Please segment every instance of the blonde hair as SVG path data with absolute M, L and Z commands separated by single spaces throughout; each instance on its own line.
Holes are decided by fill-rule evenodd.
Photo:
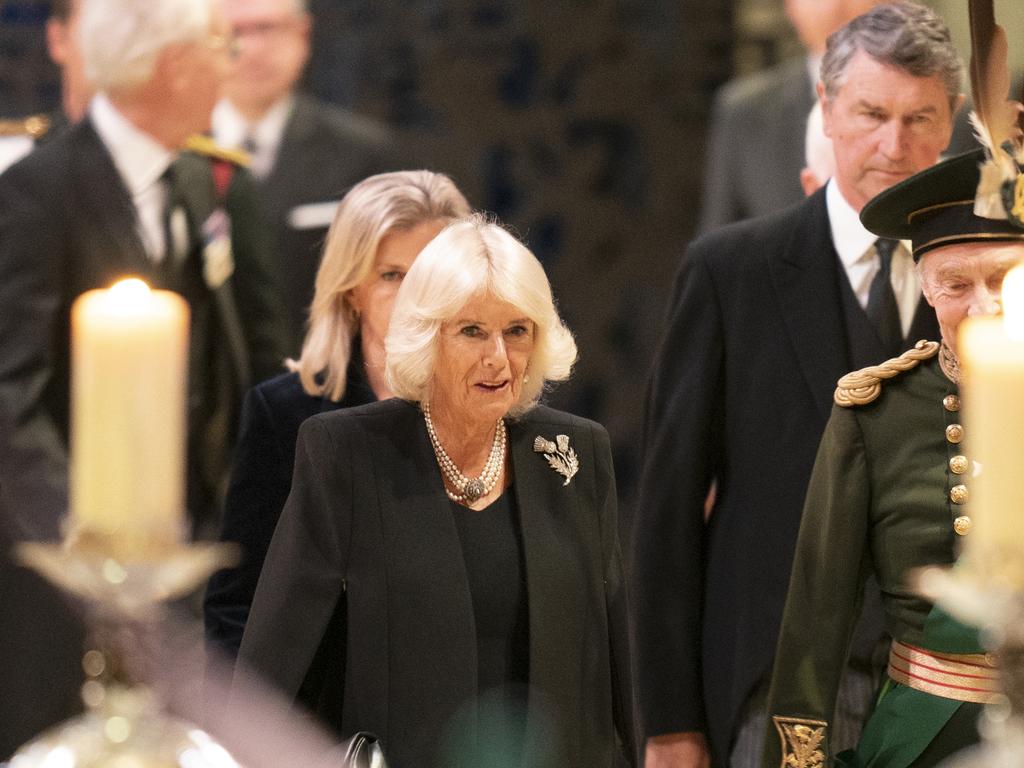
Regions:
M 577 348 L 571 333 L 557 314 L 548 279 L 541 264 L 525 246 L 499 225 L 477 213 L 447 227 L 425 247 L 408 273 L 397 295 L 385 344 L 387 378 L 394 395 L 410 401 L 426 402 L 433 375 L 439 332 L 443 323 L 452 318 L 474 296 L 487 294 L 514 306 L 535 323 L 535 343 L 527 368 L 529 376 L 524 380 L 519 400 L 510 411 L 511 417 L 523 413 L 536 404 L 547 382 L 567 379 L 577 356 Z
M 381 240 L 390 233 L 410 230 L 425 222 L 454 220 L 470 213 L 469 204 L 450 178 L 442 174 L 419 170 L 385 173 L 371 176 L 354 186 L 342 199 L 329 230 L 320 266 L 317 273 L 308 327 L 299 360 L 286 360 L 287 369 L 298 373 L 304 390 L 310 395 L 325 396 L 337 402 L 344 396 L 353 337 L 358 329 L 358 319 L 349 302 L 348 293 L 367 278 L 371 271 Z

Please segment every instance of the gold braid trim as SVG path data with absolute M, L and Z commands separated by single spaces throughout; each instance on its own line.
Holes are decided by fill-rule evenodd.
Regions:
M 208 136 L 195 133 L 186 140 L 185 149 L 200 155 L 232 163 L 241 167 L 248 167 L 252 161 L 250 156 L 246 151 L 226 148 L 221 146 Z
M 780 768 L 818 768 L 825 765 L 826 755 L 823 748 L 828 725 L 825 721 L 775 716 L 771 716 L 782 743 Z
M 850 407 L 868 404 L 876 399 L 881 393 L 881 382 L 916 367 L 921 361 L 929 359 L 939 352 L 940 343 L 922 340 L 916 343 L 913 349 L 907 351 L 898 357 L 889 359 L 879 365 L 867 367 L 847 374 L 838 380 L 833 402 L 842 407 Z
M 36 140 L 42 138 L 49 130 L 51 123 L 49 116 L 41 114 L 31 116 L 21 119 L 10 120 L 6 119 L 0 120 L 0 136 L 5 137 L 26 136 Z

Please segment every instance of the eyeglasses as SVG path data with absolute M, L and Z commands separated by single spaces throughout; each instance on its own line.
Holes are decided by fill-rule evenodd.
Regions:
M 300 26 L 300 19 L 292 17 L 270 21 L 254 22 L 235 26 L 232 31 L 237 39 L 249 38 L 258 38 L 266 40 L 280 38 L 291 32 L 298 30 Z

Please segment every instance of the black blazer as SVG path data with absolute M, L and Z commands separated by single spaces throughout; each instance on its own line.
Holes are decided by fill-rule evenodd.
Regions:
M 305 324 L 328 227 L 298 228 L 292 225 L 290 217 L 297 206 L 340 200 L 354 184 L 373 174 L 401 168 L 396 158 L 391 135 L 387 128 L 371 120 L 316 100 L 307 95 L 298 94 L 282 135 L 275 163 L 267 176 L 259 181 L 259 189 L 272 227 L 283 278 L 282 293 L 287 309 L 290 344 L 297 353 L 305 334 Z
M 770 668 L 781 619 L 805 492 L 819 440 L 830 412 L 836 380 L 850 369 L 839 280 L 846 279 L 832 244 L 824 188 L 803 202 L 773 216 L 737 223 L 700 238 L 691 245 L 678 271 L 669 323 L 652 374 L 648 396 L 644 464 L 634 526 L 634 577 L 641 705 L 648 735 L 701 730 L 709 734 L 716 765 L 724 765 L 742 704 Z M 909 338 L 936 338 L 937 322 L 922 298 Z M 717 499 L 706 525 L 703 504 L 712 479 L 717 479 Z
M 88 120 L 58 132 L 0 177 L 0 526 L 3 544 L 26 538 L 56 539 L 67 504 L 67 440 L 69 401 L 70 304 L 81 292 L 108 285 L 131 273 L 160 286 L 158 271 L 145 254 L 137 232 L 135 210 L 110 156 Z M 0 760 L 6 758 L 13 746 L 78 710 L 83 626 L 56 590 L 31 573 L 14 565 L 5 552 L 0 559 L 0 677 L 6 682 L 0 706 Z M 226 206 L 231 216 L 236 273 L 222 286 L 233 301 L 220 301 L 196 279 L 182 287 L 192 309 L 193 353 L 202 339 L 206 360 L 233 361 L 224 346 L 223 326 L 228 321 L 243 331 L 249 365 L 258 373 L 277 369 L 284 354 L 282 312 L 277 301 L 249 179 L 239 171 L 228 191 Z M 200 222 L 212 210 L 213 184 L 208 161 L 193 157 L 179 166 L 189 179 L 186 204 L 190 220 Z M 232 382 L 241 383 L 248 371 L 231 370 Z M 198 254 L 194 252 L 186 263 L 198 269 Z M 190 453 L 190 467 L 198 463 L 197 455 Z M 238 311 L 228 318 L 229 303 Z
M 341 401 L 306 394 L 297 373 L 285 373 L 261 383 L 248 392 L 243 406 L 240 432 L 226 498 L 220 541 L 237 543 L 241 548 L 241 559 L 237 567 L 219 571 L 211 577 L 204 600 L 204 620 L 207 639 L 231 657 L 237 655 L 259 576 L 273 533 L 290 490 L 299 427 L 305 419 L 318 413 L 369 403 L 376 399 L 363 374 L 363 361 L 357 337 L 353 342 L 355 352 L 348 367 L 346 391 Z
M 138 234 L 135 208 L 110 156 L 88 118 L 43 145 L 0 176 L 0 360 L 0 484 L 14 508 L 33 511 L 32 519 L 19 520 L 27 535 L 57 536 L 57 522 L 66 508 L 66 448 L 69 402 L 70 307 L 74 299 L 86 290 L 108 286 L 128 274 L 142 277 L 157 287 L 163 286 L 163 272 L 146 254 Z M 193 387 L 189 406 L 204 408 L 215 400 L 236 413 L 251 375 L 266 375 L 278 369 L 284 355 L 283 310 L 274 288 L 274 272 L 265 245 L 251 181 L 240 169 L 228 189 L 225 206 L 231 218 L 235 272 L 214 292 L 202 280 L 201 243 L 196 234 L 180 280 L 174 285 L 190 303 L 190 379 L 209 385 L 204 392 Z M 194 233 L 216 205 L 209 162 L 193 157 L 178 162 L 187 187 L 184 206 Z M 245 371 L 230 367 L 240 359 L 226 345 L 229 327 L 240 331 L 247 363 Z M 198 449 L 190 452 L 190 468 L 204 460 Z M 189 438 L 197 445 L 202 439 L 193 431 Z
M 436 761 L 435 749 L 452 717 L 477 694 L 474 615 L 458 534 L 420 410 L 406 401 L 391 400 L 311 417 L 300 429 L 292 490 L 270 547 L 242 643 L 240 658 L 294 698 L 305 681 L 321 688 L 344 684 L 340 697 L 316 691 L 316 701 L 341 700 L 338 711 L 322 712 L 344 736 L 364 728 L 381 736 L 391 768 L 425 768 Z M 608 437 L 602 426 L 540 406 L 508 425 L 525 560 L 530 634 L 527 751 L 536 758 L 528 764 L 595 768 L 618 765 L 623 753 L 630 765 L 638 765 L 633 726 L 626 599 L 616 529 L 616 497 Z M 324 634 L 342 597 L 346 621 L 337 629 L 348 647 L 331 661 L 344 660 L 344 673 L 311 682 L 307 676 L 319 648 L 338 639 Z M 532 447 L 537 435 L 553 440 L 557 434 L 567 434 L 579 457 L 580 471 L 568 485 Z

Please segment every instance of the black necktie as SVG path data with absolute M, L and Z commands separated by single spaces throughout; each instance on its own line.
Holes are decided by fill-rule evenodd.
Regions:
M 188 249 L 187 221 L 180 193 L 176 184 L 176 172 L 173 163 L 166 170 L 162 176 L 166 192 L 165 205 L 163 215 L 164 245 L 164 257 L 160 264 L 163 281 L 166 287 L 177 290 L 183 258 Z
M 248 133 L 243 137 L 242 149 L 250 155 L 254 155 L 258 152 L 258 147 L 253 134 Z
M 879 270 L 870 284 L 866 312 L 877 332 L 887 355 L 891 357 L 900 354 L 903 343 L 903 335 L 898 306 L 891 282 L 891 264 L 894 251 L 900 242 L 892 239 L 878 239 L 875 245 L 879 260 Z

